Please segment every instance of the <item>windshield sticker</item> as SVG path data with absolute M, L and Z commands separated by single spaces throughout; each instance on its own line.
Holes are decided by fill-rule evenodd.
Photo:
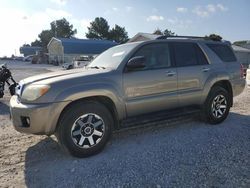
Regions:
M 124 52 L 118 52 L 113 54 L 112 57 L 120 56 L 124 54 L 126 52 L 122 51 Z

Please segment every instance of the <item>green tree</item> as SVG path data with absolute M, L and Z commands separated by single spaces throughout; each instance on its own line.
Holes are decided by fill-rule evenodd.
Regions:
M 36 39 L 34 42 L 31 42 L 31 46 L 42 46 L 41 41 Z
M 158 35 L 164 35 L 161 29 L 157 28 L 153 33 L 153 34 Z
M 215 34 L 210 34 L 208 37 L 206 34 L 205 38 L 207 38 L 211 40 L 217 41 L 221 41 L 222 39 L 223 38 L 219 35 Z
M 23 44 L 22 48 L 23 47 L 30 47 L 30 44 Z
M 41 41 L 41 47 L 44 47 L 42 48 L 47 49 L 47 46 L 52 37 L 53 37 L 55 36 L 53 32 L 50 30 L 44 30 L 38 35 L 39 39 L 40 43 Z
M 73 29 L 73 25 L 68 22 L 64 17 L 63 19 L 57 20 L 50 23 L 51 28 L 51 32 L 53 33 L 55 37 L 64 38 L 69 38 L 73 36 L 77 33 L 77 30 L 75 29 Z
M 77 32 L 77 30 L 75 29 L 73 29 L 73 25 L 68 22 L 65 18 L 57 20 L 56 20 L 50 23 L 50 27 L 52 27 L 48 30 L 43 30 L 38 36 L 39 39 L 38 40 L 36 39 L 33 43 L 32 41 L 31 46 L 40 46 L 44 48 L 46 51 L 47 47 L 47 46 L 52 37 L 66 38 L 70 38 L 74 36 Z
M 153 33 L 153 34 L 158 35 L 172 36 L 175 36 L 176 34 L 170 30 L 166 29 L 163 31 L 161 29 L 157 28 Z
M 90 23 L 90 27 L 88 27 L 88 32 L 86 33 L 86 37 L 92 39 L 109 39 L 109 30 L 110 26 L 109 26 L 107 21 L 104 18 L 100 17 L 96 17 L 98 18 L 94 18 L 96 19 Z
M 119 43 L 124 43 L 128 41 L 128 34 L 125 29 L 124 27 L 120 27 L 119 25 L 115 25 L 114 29 L 113 27 L 112 30 L 111 29 L 110 34 L 109 39 L 112 40 L 113 40 Z
M 165 36 L 176 36 L 175 32 L 170 31 L 172 30 L 165 29 L 163 33 Z
M 127 41 L 128 39 L 128 35 L 124 27 L 120 27 L 119 25 L 115 25 L 115 27 L 111 29 L 106 19 L 105 19 L 101 17 L 96 17 L 95 20 L 90 23 L 90 27 L 88 27 L 88 32 L 86 33 L 86 37 L 90 39 L 103 39 L 115 41 L 119 43 L 123 43 Z

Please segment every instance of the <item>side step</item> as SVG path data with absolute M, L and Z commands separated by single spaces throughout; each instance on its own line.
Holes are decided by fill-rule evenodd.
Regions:
M 143 115 L 138 116 L 129 118 L 121 122 L 121 129 L 134 128 L 143 127 L 152 125 L 152 123 L 159 123 L 162 121 L 166 122 L 167 123 L 180 122 L 189 118 L 192 119 L 197 116 L 200 115 L 200 109 L 194 108 L 183 108 L 181 109 L 177 109 L 165 111 Z

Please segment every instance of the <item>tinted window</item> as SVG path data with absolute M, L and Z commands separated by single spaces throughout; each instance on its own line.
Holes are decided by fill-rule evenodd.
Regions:
M 236 58 L 233 52 L 229 46 L 224 44 L 207 44 L 207 45 L 212 51 L 216 53 L 216 54 L 222 61 L 227 62 L 231 62 L 236 61 Z
M 143 46 L 142 48 L 137 51 L 133 57 L 138 56 L 144 56 L 146 61 L 145 60 L 146 67 L 143 69 L 149 69 L 166 68 L 171 66 L 171 64 L 169 51 L 169 47 L 168 44 L 164 43 L 160 43 L 156 44 L 151 44 Z
M 198 45 L 195 44 L 196 52 L 197 59 L 199 64 L 202 65 L 208 64 L 207 58 L 205 56 L 203 52 Z
M 175 55 L 176 65 L 179 66 L 185 66 L 198 65 L 199 63 L 196 57 L 196 49 L 194 44 L 192 43 L 187 43 L 177 42 L 179 43 L 174 43 L 174 47 Z

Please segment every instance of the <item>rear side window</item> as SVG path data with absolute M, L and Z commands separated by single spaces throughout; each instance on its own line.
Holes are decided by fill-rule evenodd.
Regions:
M 208 64 L 207 60 L 205 56 L 198 45 L 194 43 L 178 42 L 179 43 L 174 43 L 174 51 L 176 64 L 178 67 L 187 66 L 201 65 Z
M 220 59 L 224 62 L 231 62 L 236 61 L 236 58 L 232 50 L 228 45 L 222 44 L 207 44 L 207 45 Z

